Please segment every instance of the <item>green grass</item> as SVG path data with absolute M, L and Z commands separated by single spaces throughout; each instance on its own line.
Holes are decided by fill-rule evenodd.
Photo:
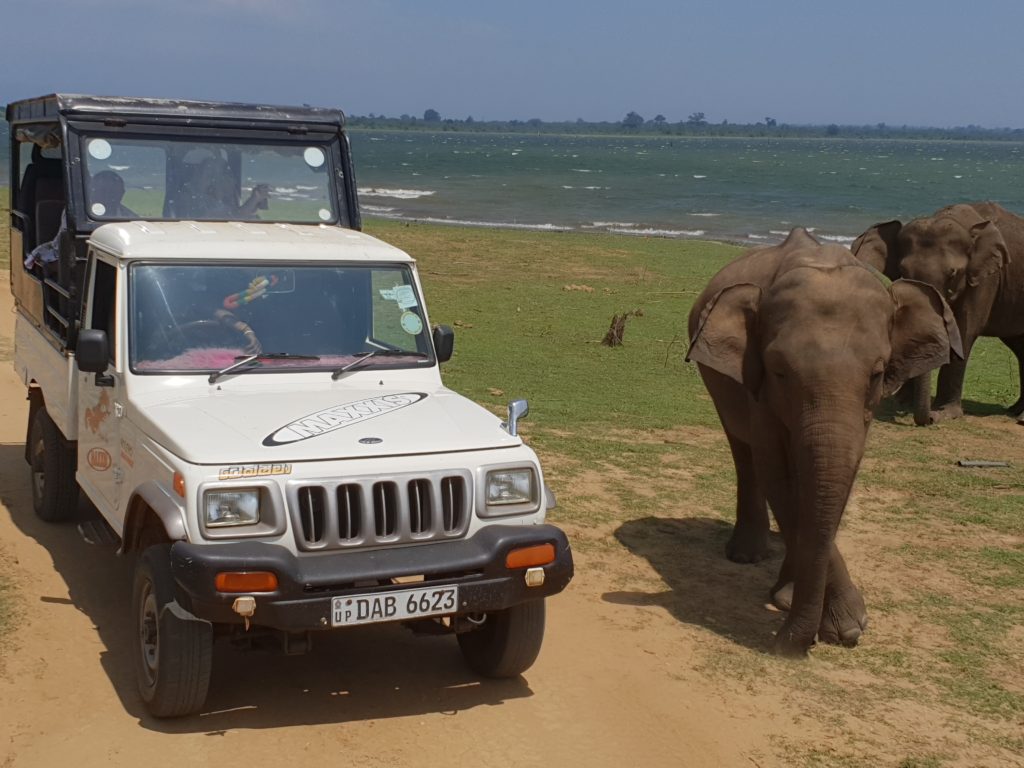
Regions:
M 466 229 L 372 221 L 367 230 L 404 249 L 418 259 L 433 322 L 454 325 L 456 332 L 455 356 L 443 373 L 449 385 L 481 402 L 503 405 L 509 397 L 529 397 L 536 421 L 551 429 L 611 424 L 626 429 L 665 429 L 682 423 L 718 426 L 694 367 L 681 363 L 687 347 L 686 319 L 690 305 L 709 275 L 740 250 L 729 245 L 588 235 Z M 600 345 L 614 314 L 640 309 L 643 315 L 628 319 L 623 347 L 611 348 Z

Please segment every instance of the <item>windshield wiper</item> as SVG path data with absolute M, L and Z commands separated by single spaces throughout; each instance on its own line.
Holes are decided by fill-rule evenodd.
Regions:
M 294 354 L 286 352 L 277 352 L 273 353 L 262 353 L 236 357 L 235 362 L 225 368 L 210 374 L 208 381 L 211 385 L 221 377 L 229 373 L 246 368 L 258 366 L 261 360 L 320 360 L 319 356 L 311 355 Z
M 412 357 L 420 360 L 424 360 L 428 358 L 427 354 L 411 351 L 406 351 L 394 349 L 376 349 L 368 352 L 364 353 L 351 362 L 336 370 L 332 374 L 332 380 L 337 380 L 345 373 L 361 366 L 372 358 L 377 357 Z

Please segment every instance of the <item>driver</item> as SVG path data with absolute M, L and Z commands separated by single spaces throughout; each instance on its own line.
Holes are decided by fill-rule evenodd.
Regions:
M 240 204 L 235 191 L 235 186 L 228 163 L 219 158 L 208 158 L 199 165 L 194 177 L 192 199 L 195 215 L 205 218 L 230 220 L 235 219 L 255 219 L 257 209 L 266 208 L 269 200 L 269 186 L 265 184 L 256 184 L 248 198 Z

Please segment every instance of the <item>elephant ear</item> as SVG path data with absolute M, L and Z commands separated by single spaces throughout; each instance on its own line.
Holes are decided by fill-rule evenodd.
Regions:
M 987 220 L 972 225 L 970 229 L 973 245 L 967 272 L 967 280 L 969 285 L 973 287 L 979 285 L 986 277 L 1002 270 L 1010 261 L 1008 248 L 998 227 L 992 222 Z
M 726 287 L 713 296 L 702 310 L 685 360 L 697 362 L 733 379 L 755 393 L 760 388 L 762 368 L 755 338 L 758 310 L 761 297 L 761 289 L 752 283 L 740 283 Z
M 899 278 L 899 252 L 897 239 L 903 224 L 898 219 L 874 225 L 855 240 L 851 246 L 852 254 L 861 261 L 871 266 L 893 280 Z
M 895 305 L 894 319 L 890 335 L 892 352 L 884 374 L 883 396 L 888 396 L 896 392 L 903 383 L 949 362 L 953 353 L 963 359 L 962 341 L 952 311 L 939 292 L 929 284 L 907 279 L 898 279 L 890 286 L 889 291 Z

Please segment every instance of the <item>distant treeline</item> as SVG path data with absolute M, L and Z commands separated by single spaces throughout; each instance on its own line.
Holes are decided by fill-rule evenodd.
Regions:
M 347 126 L 360 129 L 548 134 L 715 137 L 842 138 L 936 140 L 983 140 L 1024 141 L 1024 128 L 988 128 L 972 125 L 944 128 L 912 126 L 893 126 L 882 123 L 871 125 L 794 125 L 780 122 L 768 116 L 764 121 L 748 124 L 708 121 L 702 113 L 694 113 L 686 121 L 670 122 L 660 115 L 648 120 L 632 111 L 619 122 L 590 122 L 579 119 L 574 121 L 550 122 L 538 119 L 497 121 L 443 118 L 434 110 L 427 110 L 422 117 L 404 115 L 397 117 L 370 114 L 366 116 L 347 115 Z
M 351 128 L 374 130 L 408 130 L 442 132 L 477 132 L 538 134 L 715 137 L 837 138 L 932 140 L 977 140 L 1024 141 L 1024 128 L 988 128 L 972 125 L 945 128 L 912 126 L 893 126 L 882 123 L 871 125 L 796 125 L 779 122 L 773 117 L 754 123 L 709 122 L 702 113 L 694 113 L 686 121 L 670 122 L 661 115 L 648 120 L 635 112 L 630 112 L 620 121 L 591 122 L 580 119 L 573 121 L 551 122 L 538 119 L 518 120 L 474 120 L 471 116 L 464 119 L 443 118 L 434 110 L 427 109 L 422 117 L 404 115 L 397 117 L 370 114 L 366 116 L 346 115 L 347 125 Z M 6 171 L 9 142 L 9 126 L 0 119 L 0 170 Z

